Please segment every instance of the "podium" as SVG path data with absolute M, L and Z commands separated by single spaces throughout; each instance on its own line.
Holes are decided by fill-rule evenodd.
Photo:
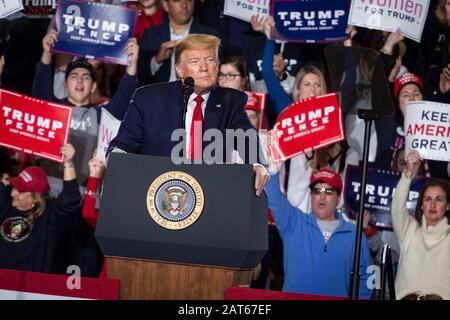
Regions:
M 112 153 L 110 157 L 101 203 L 100 215 L 96 230 L 96 237 L 107 261 L 108 278 L 119 279 L 121 283 L 121 299 L 223 299 L 225 289 L 237 285 L 250 285 L 252 271 L 262 259 L 268 247 L 267 224 L 267 198 L 265 194 L 256 197 L 254 187 L 254 173 L 251 165 L 174 165 L 170 158 L 141 155 Z

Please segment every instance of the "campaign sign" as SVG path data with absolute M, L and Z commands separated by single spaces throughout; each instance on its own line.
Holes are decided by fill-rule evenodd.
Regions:
M 24 12 L 27 18 L 51 18 L 55 15 L 57 4 L 57 0 L 23 0 L 24 8 Z
M 295 102 L 283 110 L 280 114 L 274 127 L 276 130 L 277 138 L 272 143 L 270 147 L 272 156 L 275 161 L 286 160 L 303 153 L 326 146 L 344 139 L 341 111 L 339 105 L 339 94 L 335 93 L 308 98 Z
M 67 106 L 52 103 L 1 89 L 0 90 L 0 145 L 28 153 L 38 155 L 59 162 L 63 162 L 63 156 L 59 151 L 60 147 L 67 142 L 69 130 L 72 108 Z
M 60 0 L 56 15 L 56 27 L 58 31 L 58 39 L 52 51 L 54 52 L 87 57 L 85 58 L 92 59 L 103 60 L 124 65 L 128 65 L 128 59 L 125 50 L 128 39 L 132 37 L 135 27 L 137 11 L 129 8 L 100 3 L 86 2 L 74 0 Z
M 444 161 L 450 161 L 450 105 L 440 103 L 425 101 L 412 101 L 407 104 L 406 108 L 404 125 L 405 137 L 405 150 L 406 154 L 411 150 L 417 150 L 421 155 L 425 159 Z
M 10 15 L 23 9 L 23 5 L 22 0 L 2 0 L 2 2 L 0 5 L 0 18 L 4 18 Z
M 401 175 L 400 173 L 392 171 L 373 168 L 368 168 L 364 208 L 370 212 L 372 224 L 380 228 L 392 229 L 391 209 L 394 192 Z M 359 209 L 362 172 L 361 167 L 350 165 L 347 168 L 345 188 L 344 191 L 344 204 L 347 215 L 354 220 Z M 425 177 L 417 177 L 412 181 L 407 202 L 407 207 L 410 214 L 414 215 L 415 209 L 420 191 L 425 183 Z
M 104 108 L 102 108 L 102 112 L 97 143 L 97 150 L 96 157 L 101 160 L 105 162 L 106 160 L 106 152 L 108 147 L 113 138 L 117 135 L 121 122 L 122 121 L 118 120 L 112 115 Z
M 224 14 L 248 22 L 250 22 L 252 15 L 257 15 L 260 17 L 269 15 L 269 8 L 270 0 L 229 0 L 224 2 Z
M 370 0 L 353 0 L 351 4 L 350 12 L 348 24 L 367 28 L 393 32 L 399 28 L 402 34 L 411 39 L 420 42 L 422 33 L 425 23 L 429 6 L 429 0 Z
M 298 42 L 337 42 L 345 40 L 348 36 L 345 33 L 348 18 L 349 4 L 349 0 L 317 0 L 313 1 L 295 0 L 290 1 L 282 0 L 272 0 L 272 14 L 275 20 L 276 30 L 273 36 L 277 39 Z

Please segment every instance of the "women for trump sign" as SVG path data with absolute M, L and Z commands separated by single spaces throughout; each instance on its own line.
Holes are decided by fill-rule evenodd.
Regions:
M 353 0 L 351 4 L 350 13 L 348 22 L 349 24 L 367 28 L 393 32 L 399 27 L 402 34 L 411 39 L 420 42 L 422 33 L 425 23 L 429 6 L 429 0 Z
M 63 162 L 63 156 L 59 151 L 60 147 L 67 142 L 69 130 L 72 108 L 67 106 L 52 103 L 1 89 L 0 90 L 0 145 L 21 151 L 37 155 L 60 162 Z

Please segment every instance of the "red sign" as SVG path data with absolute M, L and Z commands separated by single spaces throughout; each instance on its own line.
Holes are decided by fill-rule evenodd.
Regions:
M 60 162 L 63 162 L 63 156 L 59 151 L 60 147 L 67 142 L 70 127 L 70 123 L 72 108 L 70 107 L 41 100 L 1 89 L 0 90 L 0 145 L 36 155 Z
M 344 139 L 341 111 L 339 105 L 340 94 L 333 93 L 325 95 L 303 99 L 292 104 L 281 112 L 274 127 L 277 135 L 270 147 L 272 156 L 275 161 L 286 160 L 303 153 L 308 152 L 339 141 Z

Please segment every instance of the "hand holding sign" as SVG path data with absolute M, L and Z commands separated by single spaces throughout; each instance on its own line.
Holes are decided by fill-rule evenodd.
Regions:
M 279 158 L 279 156 L 274 157 L 272 153 L 272 152 L 276 152 L 277 149 L 275 147 L 271 147 L 271 145 L 274 146 L 278 144 L 279 143 L 273 143 L 278 140 L 278 137 L 277 130 L 275 129 L 268 131 L 266 144 L 264 147 L 266 148 L 267 160 L 268 170 L 271 175 L 278 173 L 283 163 L 279 160 L 278 162 L 274 161 L 274 158 Z
M 73 158 L 75 154 L 75 149 L 72 144 L 68 143 L 66 143 L 60 148 L 60 152 L 63 156 L 63 161 L 66 165 L 66 163 L 71 163 L 73 162 Z
M 51 63 L 52 59 L 52 55 L 51 51 L 55 45 L 57 40 L 57 34 L 56 30 L 52 29 L 44 36 L 44 37 L 42 41 L 43 51 L 41 58 L 42 63 L 47 65 Z
M 126 71 L 128 75 L 132 76 L 136 75 L 137 71 L 137 64 L 139 51 L 139 47 L 137 43 L 137 39 L 133 37 L 134 38 L 130 38 L 127 44 L 125 49 L 127 55 L 129 59 L 129 64 Z
M 384 45 L 382 50 L 384 50 L 387 54 L 392 55 L 394 48 L 397 44 L 404 40 L 404 36 L 401 34 L 400 29 L 396 29 L 396 31 L 390 33 Z
M 98 178 L 102 178 L 103 174 L 105 170 L 105 163 L 101 160 L 95 157 L 95 152 L 93 158 L 91 158 L 88 164 L 89 166 L 89 176 L 92 177 Z
M 250 21 L 252 28 L 254 31 L 264 33 L 268 39 L 271 39 L 271 34 L 273 29 L 275 29 L 275 24 L 274 20 L 272 16 L 264 16 L 260 17 L 259 15 L 255 15 L 253 16 L 252 16 Z

